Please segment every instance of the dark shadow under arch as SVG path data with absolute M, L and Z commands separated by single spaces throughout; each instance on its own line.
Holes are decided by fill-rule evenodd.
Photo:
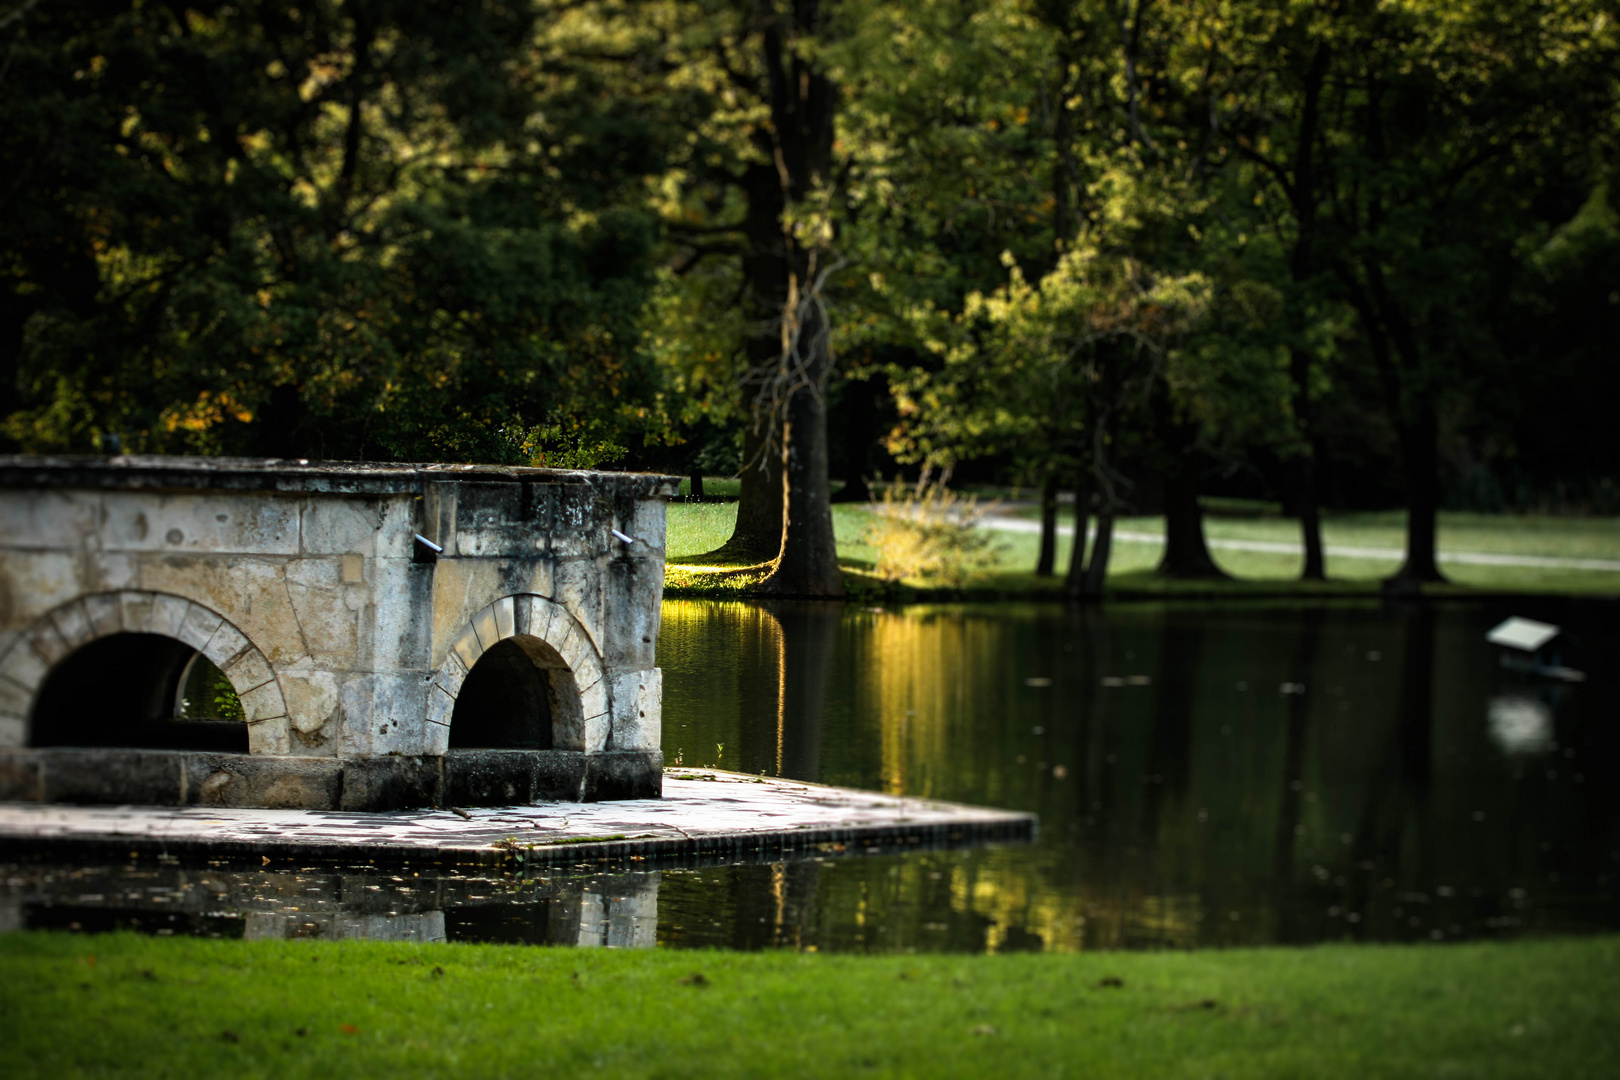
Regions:
M 239 719 L 242 710 L 228 684 L 209 661 L 186 643 L 162 635 L 124 632 L 101 637 L 72 652 L 48 673 L 36 696 L 29 727 L 29 745 L 37 747 L 108 747 L 150 749 L 181 749 L 243 753 L 249 752 L 247 725 Z M 218 688 L 224 710 L 212 708 L 213 702 L 197 701 L 191 709 L 181 707 L 182 682 L 190 689 L 202 687 Z
M 518 638 L 506 638 L 485 651 L 467 675 L 457 696 L 449 732 L 449 749 L 550 749 L 554 746 L 552 727 L 554 689 L 550 670 L 542 666 Z

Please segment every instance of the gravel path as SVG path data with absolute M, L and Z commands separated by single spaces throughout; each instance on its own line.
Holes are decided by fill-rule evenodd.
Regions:
M 1506 566 L 1620 572 L 1620 559 L 1608 559 L 1471 552 L 1440 551 L 1438 561 L 1467 565 Z M 1304 551 L 1300 543 L 1219 538 L 1208 538 L 1206 542 L 1211 549 L 1246 551 L 1299 556 Z M 1400 560 L 1405 554 L 1401 549 L 1328 544 L 1323 548 L 1326 555 L 1339 557 Z M 981 520 L 984 526 L 998 531 L 1035 534 L 1040 532 L 1039 522 L 1003 515 L 988 515 Z M 1163 545 L 1163 537 L 1155 533 L 1115 530 L 1114 542 Z M 1073 535 L 1073 526 L 1058 525 L 1058 533 L 1067 536 Z M 1088 539 L 1096 534 L 1093 528 L 1088 530 Z

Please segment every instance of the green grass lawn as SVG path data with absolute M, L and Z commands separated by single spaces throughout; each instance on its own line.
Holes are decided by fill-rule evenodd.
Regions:
M 1440 550 L 1477 553 L 1620 559 L 1620 519 L 1444 513 L 1440 517 Z M 1620 572 L 1583 569 L 1473 565 L 1442 561 L 1442 568 L 1461 589 L 1620 595 Z M 673 504 L 668 509 L 668 554 L 672 563 L 703 562 L 695 557 L 719 547 L 730 535 L 736 512 L 735 503 Z M 1273 591 L 1296 580 L 1302 565 L 1302 555 L 1214 548 L 1211 555 L 1236 580 L 1223 591 Z M 1329 514 L 1324 521 L 1324 542 L 1330 546 L 1401 550 L 1404 545 L 1404 516 L 1401 512 Z M 1208 591 L 1209 584 L 1166 582 L 1152 574 L 1162 552 L 1160 543 L 1119 539 L 1109 569 L 1113 589 L 1174 593 L 1186 589 Z M 1038 553 L 1038 537 L 1032 533 L 997 532 L 1000 570 L 981 583 L 986 589 L 1024 594 L 1055 588 L 1051 579 L 1038 579 L 1031 573 Z M 1399 558 L 1328 556 L 1329 583 L 1309 590 L 1327 594 L 1368 592 L 1398 568 Z M 1210 516 L 1205 520 L 1208 538 L 1299 543 L 1298 522 L 1278 516 Z M 834 522 L 841 558 L 851 569 L 871 568 L 878 553 L 860 540 L 871 513 L 855 505 L 834 505 Z M 1163 534 L 1163 518 L 1122 518 L 1116 527 L 1123 533 Z M 1059 569 L 1067 565 L 1072 541 L 1059 538 Z M 1022 507 L 1007 512 L 1035 518 L 1034 508 Z M 1072 510 L 1064 510 L 1062 521 L 1072 523 Z M 684 579 L 674 579 L 672 591 L 679 592 Z
M 345 942 L 265 942 L 17 933 L 0 935 L 0 1074 L 7 1077 L 150 1076 L 328 1077 L 474 1076 L 1446 1077 L 1599 1077 L 1620 1061 L 1620 938 L 1442 946 L 1356 946 L 1179 953 L 878 957 Z

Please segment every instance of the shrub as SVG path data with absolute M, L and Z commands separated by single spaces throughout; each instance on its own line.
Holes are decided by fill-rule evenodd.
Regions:
M 913 488 L 891 483 L 862 538 L 879 552 L 875 573 L 886 580 L 919 579 L 959 587 L 994 568 L 1000 560 L 991 536 L 977 526 L 990 507 L 980 507 L 973 497 L 964 498 L 946 488 L 943 480 L 930 482 L 927 473 Z

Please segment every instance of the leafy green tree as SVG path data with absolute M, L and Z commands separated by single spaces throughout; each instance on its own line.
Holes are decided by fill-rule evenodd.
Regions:
M 703 261 L 730 261 L 735 268 L 719 272 L 738 286 L 731 305 L 743 314 L 729 348 L 699 350 L 707 395 L 718 387 L 714 378 L 730 366 L 739 400 L 734 410 L 744 427 L 741 495 L 735 532 L 722 553 L 726 557 L 776 563 L 759 590 L 797 595 L 839 595 L 842 590 L 832 531 L 827 470 L 826 395 L 834 358 L 826 298 L 828 279 L 840 266 L 826 204 L 835 185 L 833 146 L 838 93 L 819 56 L 825 37 L 837 34 L 838 7 L 809 0 L 649 0 L 634 4 L 571 4 L 553 40 L 565 53 L 593 63 L 627 95 L 664 103 L 686 123 L 687 140 L 673 155 L 655 193 L 671 264 L 681 281 L 673 296 L 712 300 L 713 275 L 696 272 Z M 663 353 L 681 363 L 695 354 L 679 348 Z M 711 396 L 706 415 L 724 417 Z M 663 327 L 682 321 L 667 308 Z
M 639 187 L 667 142 L 656 120 L 582 70 L 536 51 L 537 12 L 530 4 L 492 1 L 458 5 L 374 0 L 174 4 L 105 2 L 16 8 L 7 27 L 0 148 L 9 172 L 0 332 L 13 365 L 0 382 L 17 389 L 5 430 L 29 450 L 112 450 L 584 463 L 611 457 L 646 424 L 655 371 L 640 348 L 640 316 L 650 289 L 655 226 Z
M 1335 2 L 1256 4 L 1217 46 L 1232 109 L 1222 120 L 1230 146 L 1255 168 L 1255 179 L 1282 210 L 1271 223 L 1289 250 L 1293 413 L 1305 439 L 1314 440 L 1309 391 L 1312 363 L 1307 340 L 1327 295 L 1355 311 L 1356 350 L 1373 373 L 1385 411 L 1397 433 L 1407 492 L 1408 541 L 1399 581 L 1437 581 L 1436 540 L 1442 415 L 1464 413 L 1489 378 L 1512 378 L 1500 337 L 1491 333 L 1492 313 L 1505 305 L 1523 242 L 1544 210 L 1535 195 L 1591 175 L 1607 141 L 1612 151 L 1617 30 L 1598 4 L 1539 5 L 1491 0 L 1454 4 L 1411 2 L 1378 5 Z M 1309 475 L 1304 482 L 1308 552 L 1321 546 L 1312 540 L 1314 495 Z

